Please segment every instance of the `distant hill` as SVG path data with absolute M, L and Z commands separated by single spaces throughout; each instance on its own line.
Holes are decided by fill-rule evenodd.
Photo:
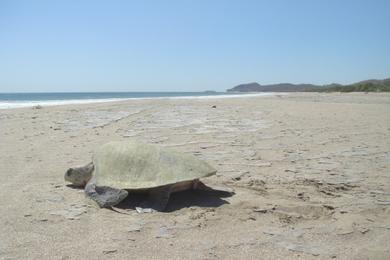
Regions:
M 311 84 L 299 84 L 283 83 L 267 85 L 261 85 L 255 82 L 252 83 L 242 84 L 241 84 L 232 88 L 233 89 L 229 89 L 226 91 L 233 92 L 288 92 L 305 91 L 309 91 L 315 89 L 319 89 L 323 87 Z
M 327 85 L 301 84 L 282 83 L 276 84 L 265 85 L 261 85 L 255 82 L 245 84 L 241 84 L 227 90 L 229 92 L 330 92 L 334 91 L 341 92 L 348 92 L 361 91 L 359 92 L 376 91 L 380 92 L 383 91 L 390 91 L 390 77 L 389 79 L 379 80 L 367 80 L 348 85 L 343 85 L 334 83 Z

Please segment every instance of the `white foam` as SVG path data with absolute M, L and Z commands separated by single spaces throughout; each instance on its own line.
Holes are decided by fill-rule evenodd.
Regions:
M 268 93 L 261 93 L 241 94 L 233 94 L 219 95 L 199 96 L 186 96 L 168 97 L 164 97 L 146 98 L 136 98 L 139 99 L 214 99 L 233 98 L 253 97 L 266 96 L 272 96 L 276 94 L 276 93 L 266 92 Z M 279 94 L 281 94 L 282 93 L 277 93 Z
M 60 100 L 47 100 L 25 101 L 0 101 L 0 109 L 4 109 L 21 108 L 39 106 L 55 106 L 59 105 L 80 104 L 98 103 L 115 102 L 129 100 L 135 100 L 166 99 L 213 99 L 236 98 L 241 98 L 265 96 L 271 96 L 277 94 L 272 92 L 273 93 L 262 93 L 240 94 L 213 95 L 205 96 L 187 96 L 165 97 L 153 97 L 131 98 L 118 98 L 96 99 L 82 99 Z M 280 95 L 285 93 L 277 93 Z
M 59 105 L 78 104 L 99 103 L 112 102 L 126 100 L 128 99 L 115 98 L 111 98 L 109 99 L 84 99 L 62 100 L 48 100 L 26 101 L 0 101 L 0 109 L 22 108 L 27 107 L 31 107 L 39 105 L 42 106 L 55 106 Z

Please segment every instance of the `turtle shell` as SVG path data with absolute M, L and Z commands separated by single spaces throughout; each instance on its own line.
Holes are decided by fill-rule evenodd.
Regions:
M 106 186 L 121 189 L 143 189 L 157 187 L 184 181 L 188 181 L 213 175 L 217 172 L 215 169 L 205 162 L 192 155 L 186 154 L 166 148 L 157 146 L 134 142 L 110 142 L 98 148 L 93 157 L 93 161 L 95 169 L 94 174 L 97 186 Z

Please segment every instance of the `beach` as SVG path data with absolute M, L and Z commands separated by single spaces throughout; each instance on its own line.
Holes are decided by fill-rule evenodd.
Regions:
M 390 259 L 390 95 L 382 93 L 291 93 L 287 94 L 231 98 L 144 99 L 115 102 L 20 108 L 0 110 L 0 209 L 0 259 L 254 259 Z M 204 183 L 227 186 L 235 190 L 235 195 L 222 197 L 203 192 L 188 191 L 171 195 L 167 212 L 139 213 L 132 208 L 100 209 L 85 197 L 83 190 L 70 187 L 64 180 L 64 173 L 68 168 L 90 162 L 94 149 L 107 142 L 131 140 L 168 147 L 200 157 L 219 171 L 215 176 L 204 179 Z

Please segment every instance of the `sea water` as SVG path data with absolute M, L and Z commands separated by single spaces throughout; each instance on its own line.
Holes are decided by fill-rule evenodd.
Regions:
M 69 92 L 65 93 L 0 93 L 0 109 L 4 109 L 26 107 L 30 107 L 38 105 L 45 106 L 88 103 L 109 102 L 126 100 L 131 99 L 170 99 L 193 98 L 229 98 L 249 96 L 262 96 L 271 95 L 274 93 L 264 93 L 248 94 L 220 92 L 211 92 L 205 91 L 207 92 L 94 92 L 72 93 Z

